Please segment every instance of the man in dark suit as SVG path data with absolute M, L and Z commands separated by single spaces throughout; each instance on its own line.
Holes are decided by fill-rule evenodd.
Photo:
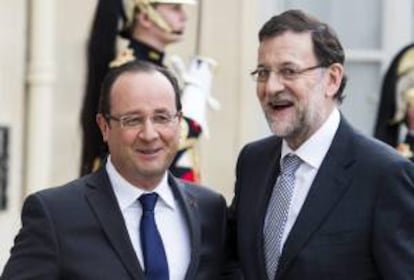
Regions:
M 177 151 L 180 135 L 181 104 L 176 80 L 166 69 L 144 62 L 134 61 L 111 70 L 104 81 L 97 120 L 104 140 L 108 145 L 110 153 L 105 165 L 98 171 L 60 187 L 41 191 L 26 198 L 22 214 L 22 227 L 16 239 L 1 279 L 152 279 L 166 280 L 171 279 L 218 279 L 224 253 L 226 226 L 226 205 L 223 197 L 208 189 L 177 180 L 167 170 Z
M 366 279 L 414 279 L 414 166 L 388 146 L 355 131 L 340 113 L 338 107 L 342 99 L 345 82 L 343 49 L 333 30 L 327 25 L 301 11 L 289 10 L 270 19 L 259 32 L 258 67 L 252 74 L 257 82 L 257 95 L 274 136 L 245 145 L 237 161 L 235 195 L 231 208 L 231 218 L 236 252 L 246 280 L 271 279 L 283 280 Z

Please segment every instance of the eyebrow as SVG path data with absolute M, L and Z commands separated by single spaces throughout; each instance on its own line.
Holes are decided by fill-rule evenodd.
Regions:
M 289 62 L 284 62 L 276 66 L 279 68 L 286 67 L 299 67 L 299 65 L 293 62 L 287 61 Z M 272 66 L 268 66 L 263 64 L 259 64 L 258 63 L 257 68 L 272 68 Z
M 176 108 L 171 109 L 167 108 L 158 108 L 160 109 L 156 109 L 155 108 L 154 113 L 169 113 L 174 111 L 175 109 Z
M 123 111 L 122 115 L 144 115 L 145 113 L 139 110 L 132 110 L 124 112 Z M 156 108 L 152 113 L 166 113 L 173 111 L 175 108 L 172 110 L 171 110 L 167 108 Z

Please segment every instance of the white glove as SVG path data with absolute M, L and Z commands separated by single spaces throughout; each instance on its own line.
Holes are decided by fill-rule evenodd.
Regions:
M 208 139 L 209 135 L 209 131 L 207 123 L 207 105 L 214 110 L 219 110 L 220 106 L 219 102 L 211 96 L 211 88 L 214 68 L 217 64 L 213 59 L 201 57 L 196 57 L 192 59 L 187 70 L 181 58 L 177 56 L 173 56 L 171 59 L 172 65 L 176 72 L 178 72 L 181 78 L 184 83 L 184 87 L 181 99 L 183 107 L 183 114 L 197 122 L 202 128 L 204 134 Z

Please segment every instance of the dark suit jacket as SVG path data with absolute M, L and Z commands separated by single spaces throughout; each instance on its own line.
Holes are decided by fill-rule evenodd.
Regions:
M 105 170 L 102 169 L 96 173 L 78 179 L 62 187 L 41 191 L 28 197 L 25 202 L 22 213 L 22 227 L 15 240 L 15 244 L 11 251 L 11 257 L 6 265 L 1 279 L 77 279 L 100 280 L 145 279 L 144 274 L 131 244 L 123 218 Z M 218 278 L 225 243 L 226 221 L 226 205 L 223 197 L 207 189 L 178 181 L 170 176 L 169 181 L 176 199 L 185 214 L 191 239 L 191 260 L 185 279 L 209 280 Z
M 342 118 L 339 128 L 314 180 L 308 195 L 284 246 L 276 279 L 281 280 L 306 280 L 343 279 L 341 280 L 384 279 L 393 280 L 414 279 L 414 165 L 400 156 L 390 147 L 355 132 Z M 247 145 L 242 151 L 238 159 L 235 195 L 231 208 L 231 216 L 233 231 L 233 240 L 237 240 L 237 253 L 246 280 L 255 280 L 266 279 L 262 242 L 262 230 L 269 197 L 279 172 L 279 163 L 281 148 L 281 139 L 273 136 Z

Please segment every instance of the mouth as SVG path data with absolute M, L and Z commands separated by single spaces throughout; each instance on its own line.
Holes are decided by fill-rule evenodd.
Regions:
M 294 102 L 289 100 L 270 100 L 272 101 L 268 102 L 268 105 L 272 110 L 277 111 L 282 111 L 290 108 L 294 106 Z
M 137 152 L 144 156 L 149 157 L 155 156 L 163 149 L 161 148 L 153 148 L 149 149 L 150 148 L 146 149 L 136 149 Z
M 185 33 L 184 32 L 183 30 L 174 30 L 173 29 L 172 34 L 179 36 L 181 36 Z

